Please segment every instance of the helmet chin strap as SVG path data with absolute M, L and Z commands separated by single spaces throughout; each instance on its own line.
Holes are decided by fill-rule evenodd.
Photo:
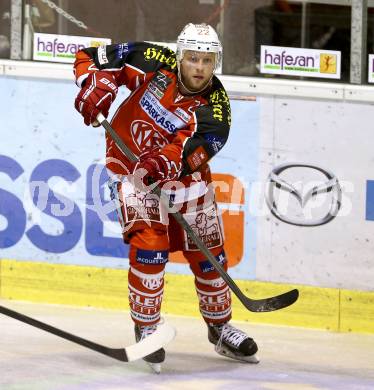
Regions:
M 187 95 L 195 95 L 199 94 L 204 91 L 209 87 L 214 74 L 213 72 L 210 78 L 204 86 L 200 90 L 196 91 L 192 91 L 188 88 L 186 86 L 183 82 L 182 79 L 181 71 L 179 69 L 178 76 L 178 80 L 179 82 L 183 88 L 187 93 Z M 182 92 L 181 90 L 180 92 Z M 185 94 L 184 92 L 183 94 Z

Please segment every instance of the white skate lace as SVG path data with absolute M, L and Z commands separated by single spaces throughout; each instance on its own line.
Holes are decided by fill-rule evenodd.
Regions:
M 157 325 L 151 325 L 149 326 L 142 326 L 140 327 L 140 331 L 141 335 L 140 340 L 142 340 L 147 337 L 154 333 L 157 329 Z
M 235 347 L 239 347 L 239 346 L 248 336 L 247 334 L 234 327 L 229 324 L 224 324 L 224 325 L 217 327 L 219 326 L 215 327 L 221 332 L 220 337 L 216 345 L 216 349 L 218 349 L 222 346 L 222 342 L 224 341 L 229 344 L 230 344 Z
M 161 317 L 158 323 L 153 325 L 148 325 L 140 326 L 140 340 L 138 341 L 142 340 L 152 334 L 157 330 L 158 325 L 160 325 L 164 324 L 165 321 L 163 317 Z

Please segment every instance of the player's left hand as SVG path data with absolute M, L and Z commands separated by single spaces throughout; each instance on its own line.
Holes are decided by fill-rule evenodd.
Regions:
M 151 151 L 141 155 L 139 161 L 135 165 L 133 171 L 133 175 L 139 175 L 144 185 L 147 186 L 154 183 L 161 184 L 167 181 L 177 179 L 178 173 L 175 168 L 174 170 L 175 164 L 169 160 L 166 156 L 159 152 Z

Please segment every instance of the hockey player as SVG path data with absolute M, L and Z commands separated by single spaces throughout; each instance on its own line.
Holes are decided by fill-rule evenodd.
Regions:
M 216 32 L 210 25 L 189 23 L 178 36 L 176 53 L 166 48 L 143 42 L 118 44 L 85 49 L 77 53 L 74 67 L 77 85 L 82 88 L 75 101 L 75 107 L 83 115 L 85 125 L 94 124 L 99 111 L 107 118 L 111 104 L 117 95 L 118 86 L 125 85 L 132 93 L 120 106 L 114 115 L 111 123 L 127 146 L 140 158 L 137 164 L 130 163 L 108 135 L 106 139 L 107 168 L 111 175 L 110 185 L 112 197 L 119 205 L 118 212 L 123 231 L 124 241 L 130 245 L 129 252 L 130 267 L 128 276 L 129 302 L 137 341 L 153 333 L 159 321 L 164 284 L 164 271 L 169 252 L 182 250 L 194 274 L 200 312 L 208 327 L 208 338 L 219 354 L 243 361 L 257 363 L 257 346 L 254 340 L 228 323 L 231 318 L 231 299 L 229 287 L 191 241 L 181 227 L 167 214 L 156 196 L 148 191 L 140 191 L 133 186 L 129 174 L 140 174 L 144 186 L 155 182 L 168 188 L 172 200 L 209 249 L 227 271 L 228 267 L 223 245 L 222 229 L 211 187 L 211 177 L 208 161 L 226 144 L 230 127 L 230 106 L 228 97 L 222 85 L 214 73 L 221 61 L 222 47 Z M 159 364 L 165 359 L 165 351 L 162 349 L 144 359 L 150 363 Z

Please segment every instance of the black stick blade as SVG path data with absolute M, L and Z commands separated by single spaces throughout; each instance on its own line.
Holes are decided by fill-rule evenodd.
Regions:
M 299 298 L 299 292 L 296 288 L 283 294 L 269 298 L 255 300 L 247 298 L 243 303 L 247 309 L 253 312 L 269 312 L 278 310 L 289 306 L 293 304 Z
M 113 349 L 72 334 L 47 324 L 2 306 L 0 306 L 0 313 L 27 324 L 48 332 L 77 344 L 108 356 L 121 361 L 125 362 L 129 361 L 128 360 L 127 354 L 125 349 Z

